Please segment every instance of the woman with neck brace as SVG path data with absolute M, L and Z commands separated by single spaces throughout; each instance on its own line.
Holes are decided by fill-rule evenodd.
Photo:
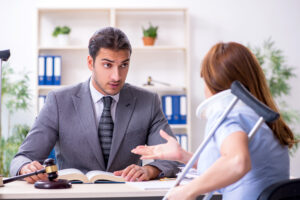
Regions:
M 259 117 L 251 108 L 240 101 L 233 109 L 218 128 L 199 157 L 198 161 L 194 166 L 198 171 L 200 175 L 189 183 L 184 185 L 173 188 L 167 200 L 180 199 L 194 199 L 198 196 L 209 192 L 216 191 L 222 194 L 224 200 L 232 200 L 236 199 L 251 200 L 256 200 L 263 189 L 275 182 L 289 178 L 289 157 L 288 150 L 295 142 L 293 134 L 281 117 L 273 123 L 267 124 L 263 124 L 250 142 L 248 140 L 248 134 Z M 236 80 L 240 81 L 256 98 L 273 110 L 279 112 L 268 88 L 264 74 L 258 62 L 253 54 L 246 47 L 237 43 L 231 42 L 229 43 L 219 43 L 213 46 L 204 58 L 201 69 L 201 76 L 204 80 L 205 84 L 205 93 L 206 101 L 211 101 L 205 108 L 197 111 L 197 117 L 206 118 L 205 137 L 209 131 L 220 116 L 233 97 L 229 90 L 232 82 Z M 192 153 L 188 152 L 181 148 L 177 141 L 161 130 L 161 136 L 168 141 L 164 144 L 152 146 L 139 146 L 132 150 L 132 153 L 142 155 L 141 159 L 150 159 L 173 160 L 186 164 L 192 156 Z

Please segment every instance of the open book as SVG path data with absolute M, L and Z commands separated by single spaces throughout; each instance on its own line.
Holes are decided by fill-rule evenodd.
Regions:
M 66 179 L 70 181 L 80 181 L 84 183 L 94 183 L 98 181 L 104 181 L 121 182 L 125 182 L 125 180 L 123 177 L 119 176 L 116 176 L 113 174 L 114 173 L 97 170 L 90 171 L 85 174 L 79 170 L 74 168 L 70 168 L 68 169 L 59 170 L 58 173 L 58 178 L 61 179 Z

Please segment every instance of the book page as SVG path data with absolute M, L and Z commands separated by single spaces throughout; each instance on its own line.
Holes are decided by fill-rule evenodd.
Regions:
M 87 177 L 79 170 L 74 168 L 70 168 L 66 169 L 60 170 L 58 172 L 58 178 L 61 179 L 66 179 L 70 181 L 74 181 L 78 180 L 84 182 L 82 183 L 87 183 L 89 182 Z
M 98 180 L 105 180 L 119 182 L 125 182 L 125 179 L 123 177 L 119 176 L 115 176 L 113 173 L 109 172 L 102 171 L 98 170 L 92 170 L 94 171 L 89 171 L 86 175 L 89 180 L 93 183 Z

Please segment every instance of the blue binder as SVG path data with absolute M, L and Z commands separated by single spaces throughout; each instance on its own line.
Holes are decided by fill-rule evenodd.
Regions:
M 53 75 L 54 85 L 60 85 L 61 83 L 61 56 L 54 56 L 53 59 L 54 59 L 53 64 Z
M 46 85 L 53 85 L 53 81 L 54 83 L 53 78 L 53 56 L 46 56 Z
M 39 99 L 38 97 L 39 101 L 38 99 L 39 103 L 38 101 L 39 113 L 41 111 L 45 103 L 46 99 L 46 95 L 39 95 Z
M 46 72 L 45 74 L 46 68 L 46 61 L 45 56 L 39 56 L 38 59 L 38 85 L 45 85 L 46 79 Z
M 188 138 L 187 134 L 181 134 L 181 146 L 184 150 L 188 151 Z
M 177 140 L 177 141 L 180 145 L 181 147 L 181 134 L 175 134 L 175 136 Z
M 168 121 L 168 123 L 171 123 L 169 124 L 173 123 L 172 112 L 173 108 L 172 110 L 172 96 L 170 95 L 166 95 L 162 96 L 162 105 L 163 111 Z
M 187 104 L 186 95 L 182 95 L 178 98 L 180 98 L 180 107 L 179 111 L 180 109 L 179 116 L 180 120 L 180 124 L 186 124 L 187 122 Z
M 176 136 L 178 142 L 183 149 L 187 151 L 188 151 L 188 138 L 187 134 L 183 133 L 179 133 L 174 135 Z
M 186 101 L 186 95 L 163 95 L 162 98 L 162 105 L 163 111 L 167 119 L 169 124 L 186 124 L 187 120 Z
M 178 95 L 172 95 L 172 124 L 181 124 L 180 117 L 180 96 Z

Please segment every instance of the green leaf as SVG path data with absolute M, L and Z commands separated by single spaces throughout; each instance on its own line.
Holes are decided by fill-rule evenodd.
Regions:
M 55 38 L 56 37 L 60 34 L 68 34 L 72 31 L 71 30 L 68 26 L 64 26 L 62 27 L 59 26 L 55 27 L 55 28 L 52 34 Z
M 144 27 L 142 27 L 143 31 L 143 36 L 145 37 L 149 37 L 156 38 L 157 36 L 157 34 L 158 26 L 153 26 L 149 21 L 149 26 L 146 30 Z
M 27 125 L 18 124 L 14 126 L 13 131 L 11 136 L 6 139 L 2 137 L 0 140 L 0 174 L 7 177 L 9 176 L 10 165 L 11 161 L 15 155 L 17 153 L 20 146 L 24 140 L 30 129 L 31 128 Z
M 65 26 L 63 28 L 62 26 L 60 33 L 63 34 L 69 34 L 71 30 L 69 27 Z
M 58 26 L 56 27 L 55 28 L 52 34 L 55 38 L 56 37 L 60 34 L 61 30 L 62 29 Z
M 289 84 L 289 80 L 296 77 L 296 74 L 294 72 L 295 68 L 291 67 L 286 64 L 286 60 L 283 52 L 275 47 L 275 43 L 270 37 L 263 43 L 262 47 L 258 47 L 252 48 L 248 45 L 249 49 L 251 49 L 253 53 L 256 57 L 262 68 L 266 76 L 268 85 L 271 93 L 277 102 L 281 97 L 290 95 L 291 88 Z M 299 122 L 300 116 L 299 112 L 294 110 L 290 109 L 285 101 L 280 101 L 279 105 L 280 113 L 283 118 L 287 124 L 291 127 L 295 124 Z M 297 150 L 299 144 L 295 144 L 291 150 L 291 154 Z M 294 132 L 296 138 L 300 139 L 300 136 Z

